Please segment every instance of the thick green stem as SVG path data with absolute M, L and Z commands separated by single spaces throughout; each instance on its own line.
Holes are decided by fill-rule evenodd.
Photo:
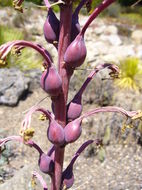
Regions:
M 60 33 L 58 49 L 58 70 L 60 75 L 62 79 L 62 92 L 59 96 L 58 98 L 54 99 L 53 100 L 54 107 L 55 117 L 59 124 L 63 126 L 61 127 L 65 127 L 66 123 L 66 108 L 68 93 L 69 82 L 71 74 L 66 68 L 65 66 L 64 57 L 65 52 L 67 48 L 70 43 L 70 36 L 72 17 L 72 5 L 63 5 L 61 6 L 60 15 Z M 61 148 L 57 146 L 55 149 L 55 170 L 54 175 L 52 178 L 52 190 L 60 190 L 61 188 L 61 181 L 63 164 L 64 156 L 64 148 Z

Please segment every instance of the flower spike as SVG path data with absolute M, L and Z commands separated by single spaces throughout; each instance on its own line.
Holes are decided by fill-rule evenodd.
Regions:
M 7 143 L 7 142 L 12 141 L 14 140 L 19 142 L 23 142 L 23 139 L 19 136 L 11 136 L 6 138 L 0 139 L 0 147 L 1 147 Z
M 34 171 L 33 174 L 32 181 L 31 181 L 34 187 L 35 185 L 36 184 L 34 180 L 36 179 L 34 178 L 37 178 L 42 186 L 43 188 L 43 190 L 48 190 L 46 183 L 43 178 L 38 172 Z
M 73 16 L 76 15 L 76 17 L 79 13 L 81 9 L 85 4 L 87 1 L 88 0 L 81 0 L 77 7 L 76 8 L 73 14 Z
M 140 109 L 136 115 L 132 117 L 132 121 L 133 120 L 139 119 L 142 120 L 142 111 Z
M 112 74 L 118 75 L 119 74 L 119 70 L 118 66 L 117 66 L 113 64 L 107 63 L 103 63 L 105 64 L 101 64 L 97 66 L 96 67 L 89 75 L 78 92 L 76 95 L 76 96 L 80 96 L 78 95 L 82 96 L 83 93 L 89 83 L 94 77 L 98 72 L 106 68 L 110 69 L 111 70 L 111 74 L 114 73 Z
M 115 65 L 107 63 L 103 63 L 105 64 L 101 64 L 96 67 L 89 75 L 77 93 L 68 105 L 67 110 L 67 116 L 68 120 L 72 120 L 77 118 L 81 115 L 82 109 L 82 97 L 83 93 L 88 85 L 94 77 L 95 77 L 98 72 L 106 68 L 110 69 L 111 71 L 110 76 L 118 76 L 119 74 L 119 68 Z
M 94 140 L 89 140 L 82 144 L 81 146 L 74 155 L 70 163 L 67 167 L 63 172 L 62 177 L 62 185 L 64 189 L 68 189 L 68 188 L 72 187 L 72 186 L 74 183 L 74 177 L 73 170 L 73 166 L 75 162 L 80 155 L 85 149 L 86 148 L 91 144 L 94 143 L 98 146 L 99 145 L 101 145 L 102 141 L 98 139 Z
M 55 149 L 55 145 L 52 145 L 52 146 L 48 151 L 47 155 L 50 156 L 54 153 Z
M 84 34 L 88 27 L 95 18 L 105 9 L 114 2 L 117 0 L 103 0 L 102 3 L 101 3 L 98 5 L 90 16 L 85 24 L 82 29 L 80 33 L 81 35 L 85 35 Z
M 23 132 L 30 128 L 31 120 L 32 115 L 33 113 L 38 111 L 43 113 L 49 120 L 54 119 L 54 115 L 47 110 L 43 109 L 45 108 L 40 108 L 36 105 L 37 106 L 34 106 L 29 110 L 24 119 L 22 122 L 21 129 L 21 134 L 25 133 Z
M 52 7 L 56 5 L 63 4 L 65 4 L 65 2 L 61 0 L 59 0 L 56 2 L 52 4 L 50 4 L 48 0 L 44 0 L 44 2 L 48 10 Z
M 88 117 L 92 115 L 94 115 L 101 112 L 113 112 L 120 113 L 128 118 L 132 118 L 131 119 L 138 114 L 138 111 L 127 111 L 124 109 L 120 107 L 114 106 L 108 106 L 104 107 L 96 108 L 94 110 L 90 111 L 89 111 L 85 113 L 77 119 L 81 119 L 81 120 Z
M 72 16 L 72 20 L 71 31 L 71 43 L 73 41 L 80 32 L 79 16 L 79 13 L 81 9 L 87 0 L 81 0 L 81 1 L 76 8 Z
M 41 155 L 43 152 L 41 148 L 34 142 L 35 141 L 30 140 L 26 142 L 22 140 L 24 139 L 20 136 L 11 136 L 1 139 L 0 140 L 0 147 L 4 146 L 7 142 L 12 141 L 16 141 L 22 143 L 23 143 L 30 146 L 31 147 L 35 148 L 39 153 Z
M 22 14 L 23 12 L 22 4 L 24 0 L 13 0 L 13 5 L 15 9 L 16 10 L 20 11 Z
M 14 50 L 18 50 L 15 52 L 19 53 L 19 50 L 24 48 L 25 47 L 30 47 L 34 49 L 40 53 L 43 57 L 45 60 L 47 65 L 50 66 L 52 65 L 52 59 L 50 55 L 45 48 L 44 49 L 41 45 L 35 44 L 34 43 L 22 40 L 18 40 L 10 42 L 4 44 L 0 46 L 0 59 L 3 60 L 5 59 L 8 54 L 9 54 L 13 47 L 16 49 Z
M 61 125 L 57 123 L 58 122 L 54 119 L 54 115 L 50 112 L 49 111 L 44 109 L 45 108 L 36 107 L 38 106 L 33 106 L 29 112 L 27 113 L 25 118 L 22 123 L 21 127 L 21 131 L 20 134 L 24 137 L 22 138 L 26 137 L 26 139 L 29 137 L 29 133 L 31 138 L 31 132 L 32 128 L 30 126 L 31 121 L 31 117 L 33 113 L 38 111 L 43 113 L 49 120 L 49 127 L 47 131 L 47 135 L 49 140 L 54 144 L 63 145 L 64 143 L 64 131 Z M 28 133 L 28 136 L 25 135 L 27 135 Z
M 87 112 L 82 115 L 76 119 L 68 123 L 65 127 L 64 131 L 65 135 L 65 139 L 66 143 L 71 143 L 76 141 L 80 136 L 82 132 L 82 125 L 81 127 L 82 121 L 83 119 L 96 114 L 102 112 L 113 112 L 120 113 L 125 116 L 127 117 L 125 118 L 129 118 L 131 119 L 139 113 L 136 111 L 127 111 L 124 109 L 120 107 L 114 106 L 107 106 L 105 107 L 95 108 L 94 110 L 90 111 Z

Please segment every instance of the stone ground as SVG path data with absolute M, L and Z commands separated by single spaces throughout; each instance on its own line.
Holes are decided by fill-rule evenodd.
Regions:
M 106 189 L 111 190 L 138 190 L 142 189 L 142 171 L 141 167 L 142 163 L 142 147 L 134 142 L 124 143 L 119 143 L 110 143 L 110 145 L 105 147 L 105 158 L 103 162 L 100 162 L 99 155 L 95 153 L 91 153 L 91 149 L 90 149 L 81 155 L 76 163 L 74 171 L 75 179 L 75 183 L 71 190 L 79 189 L 84 190 L 88 189 L 89 190 L 102 190 Z M 29 183 L 33 169 L 39 171 L 37 165 L 38 155 L 35 151 L 30 148 L 18 143 L 9 143 L 10 149 L 13 155 L 9 158 L 9 162 L 3 164 L 1 168 L 7 173 L 7 177 L 5 174 L 5 179 L 0 178 L 2 184 L 0 186 L 0 190 L 8 190 L 9 188 L 12 190 L 30 190 Z M 1 126 L 0 130 L 0 135 L 4 137 L 10 135 L 14 135 L 19 133 L 20 124 L 24 115 L 23 112 L 36 103 L 40 99 L 46 96 L 41 89 L 37 89 L 33 93 L 29 95 L 26 101 L 20 101 L 19 105 L 14 108 L 3 106 L 0 107 L 0 120 Z M 47 121 L 41 123 L 37 118 L 38 115 L 34 115 L 32 121 L 32 125 L 35 129 L 35 135 L 34 139 L 46 152 L 50 146 L 48 142 L 46 137 Z M 93 137 L 95 140 L 95 131 L 94 135 L 89 132 L 95 130 L 95 126 L 91 127 L 85 122 L 83 126 L 83 133 L 78 142 L 68 145 L 66 149 L 65 158 L 65 164 L 66 166 L 73 154 L 77 149 L 84 141 Z M 48 99 L 41 104 L 50 108 L 50 103 Z M 49 177 L 43 175 L 47 181 L 49 185 Z M 39 185 L 36 190 L 41 189 Z M 85 110 L 88 108 L 86 105 Z

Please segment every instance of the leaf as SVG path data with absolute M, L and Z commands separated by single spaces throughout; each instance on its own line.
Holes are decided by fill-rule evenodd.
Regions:
M 102 147 L 100 147 L 98 154 L 98 159 L 101 161 L 99 162 L 103 162 L 105 159 L 105 149 Z
M 26 49 L 28 48 L 21 50 L 21 55 L 19 57 L 13 56 L 11 56 L 11 59 L 13 59 L 12 62 L 11 66 L 12 65 L 18 67 L 20 70 L 25 71 L 27 70 L 41 68 L 42 66 L 43 58 L 33 50 L 31 49 Z
M 23 32 L 18 29 L 13 28 L 1 25 L 0 26 L 0 45 L 10 41 L 19 40 L 21 40 L 25 37 L 24 36 Z
M 103 144 L 108 145 L 110 140 L 111 132 L 111 130 L 109 126 L 107 126 L 105 132 L 103 139 Z

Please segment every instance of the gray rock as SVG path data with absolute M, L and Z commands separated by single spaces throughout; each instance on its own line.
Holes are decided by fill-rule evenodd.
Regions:
M 88 42 L 87 55 L 87 61 L 90 62 L 95 59 L 96 56 L 99 56 L 99 52 L 98 48 L 96 48 L 95 44 L 91 43 L 93 42 L 91 41 Z
M 114 34 L 110 35 L 108 39 L 110 44 L 116 46 L 123 44 L 122 43 L 122 42 L 119 36 Z
M 136 30 L 132 32 L 132 36 L 131 36 L 134 41 L 138 44 L 141 44 L 142 42 L 142 30 Z
M 30 91 L 32 91 L 32 90 L 40 87 L 40 80 L 42 72 L 40 69 L 32 69 L 34 70 L 29 70 L 24 72 L 24 76 L 29 78 L 30 80 Z
M 135 47 L 134 45 L 122 45 L 120 46 L 111 46 L 108 51 L 108 56 L 110 54 L 114 55 L 114 56 L 116 59 L 115 63 L 117 60 L 125 59 L 123 58 L 130 56 L 135 56 L 135 49 L 134 51 Z
M 98 35 L 102 35 L 100 34 L 104 33 L 104 30 L 107 28 L 105 27 L 107 26 L 103 25 L 95 28 L 95 33 Z
M 112 34 L 116 35 L 118 32 L 118 28 L 117 27 L 113 25 L 110 25 L 106 27 L 104 33 L 107 34 Z
M 116 46 L 118 46 L 122 44 L 122 42 L 120 38 L 117 34 L 107 35 L 102 34 L 100 37 L 100 40 L 107 42 L 111 45 Z
M 32 178 L 32 172 L 36 169 L 34 168 L 38 169 L 37 168 L 33 162 L 32 164 L 25 166 L 21 169 L 19 171 L 15 172 L 14 177 L 12 177 L 12 178 L 8 180 L 4 183 L 0 185 L 0 190 L 5 190 L 3 189 L 7 190 L 11 189 L 12 190 L 29 190 L 30 188 L 30 182 Z M 40 184 L 36 187 L 38 187 L 39 190 L 41 188 Z M 37 179 L 36 181 L 38 181 Z
M 93 42 L 92 44 L 93 48 L 94 46 L 96 50 L 97 49 L 100 55 L 104 55 L 108 53 L 108 46 L 105 42 L 101 41 L 95 41 L 97 42 Z M 90 43 L 90 45 L 91 45 L 91 44 Z
M 119 63 L 119 59 L 116 59 L 116 57 L 113 53 L 109 53 L 111 54 L 104 55 L 102 59 L 103 59 L 104 62 L 108 62 L 118 64 Z
M 137 52 L 136 50 L 137 54 L 136 55 L 138 56 L 136 57 L 142 58 L 142 45 L 141 45 L 137 47 Z
M 5 68 L 7 69 L 0 69 L 0 104 L 4 104 L 9 106 L 13 106 L 17 105 L 18 101 L 27 93 L 28 89 L 29 89 L 30 79 L 26 77 L 24 77 L 23 73 L 17 69 L 13 68 L 9 69 Z

